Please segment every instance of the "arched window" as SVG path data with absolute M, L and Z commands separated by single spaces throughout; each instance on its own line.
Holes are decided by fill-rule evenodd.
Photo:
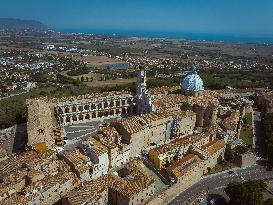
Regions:
M 83 115 L 81 113 L 79 116 L 79 120 L 82 121 L 83 119 Z
M 72 112 L 77 112 L 77 110 L 76 106 L 73 106 L 72 108 Z
M 61 108 L 58 109 L 59 114 L 63 114 L 63 109 Z
M 85 119 L 89 120 L 90 118 L 90 114 L 86 114 Z
M 104 114 L 105 117 L 108 117 L 109 114 L 108 111 L 105 111 Z
M 104 108 L 108 108 L 108 103 L 106 101 L 104 104 Z
M 137 111 L 137 106 L 135 104 L 133 107 L 133 113 L 136 113 Z
M 77 121 L 77 116 L 75 115 L 73 115 L 72 119 L 73 121 Z
M 125 115 L 126 113 L 126 108 L 122 108 L 122 114 Z

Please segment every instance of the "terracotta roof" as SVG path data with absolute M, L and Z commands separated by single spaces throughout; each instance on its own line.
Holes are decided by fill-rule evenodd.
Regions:
M 189 171 L 195 166 L 202 161 L 197 155 L 196 155 L 191 154 L 187 155 L 182 159 L 178 161 L 174 162 L 174 164 L 173 164 L 167 168 L 167 170 L 174 174 L 176 177 L 180 177 L 184 175 L 185 173 Z
M 225 141 L 222 139 L 217 139 L 213 141 L 212 141 L 205 145 L 200 148 L 202 149 L 211 155 L 212 155 L 218 151 L 218 150 L 222 149 L 225 145 Z
M 81 154 L 78 149 L 70 151 L 65 151 L 63 154 L 65 161 L 69 161 L 79 173 L 84 173 L 85 171 L 90 169 L 93 165 L 93 164 L 90 159 L 90 158 L 85 155 Z M 88 162 L 89 164 L 85 163 Z
M 78 179 L 74 173 L 70 172 L 65 172 L 63 173 L 59 173 L 56 175 L 52 176 L 50 175 L 44 178 L 43 180 L 35 182 L 24 188 L 24 192 L 25 191 L 28 193 L 33 193 L 33 190 L 38 188 L 41 187 L 44 192 L 56 185 L 58 184 L 62 185 L 63 184 L 67 181 L 69 180 L 73 180 L 74 183 L 78 183 Z
M 153 104 L 157 107 L 155 108 L 159 109 L 171 107 L 180 106 L 184 104 L 187 104 L 193 106 L 193 105 L 197 105 L 203 107 L 211 107 L 213 108 L 218 106 L 219 104 L 219 102 L 217 98 L 217 92 L 211 91 L 203 91 L 203 92 L 199 94 L 196 96 L 187 96 L 180 94 L 171 94 L 164 96 L 155 97 L 153 100 Z
M 94 136 L 94 138 L 100 141 L 103 145 L 109 149 L 113 149 L 117 147 L 119 147 L 119 145 L 107 136 L 106 135 L 98 134 Z
M 34 151 L 26 151 L 28 152 L 23 152 L 22 154 L 11 157 L 4 161 L 0 163 L 0 173 L 3 175 L 8 174 L 20 168 L 21 168 L 23 163 L 26 163 L 37 157 L 39 155 Z
M 68 196 L 67 198 L 70 204 L 75 205 L 79 205 L 86 204 L 91 201 L 98 201 L 100 198 L 102 193 L 108 189 L 107 185 L 108 183 L 108 178 L 106 177 L 101 177 L 97 179 L 87 182 L 86 182 L 79 187 L 71 191 L 66 195 Z
M 172 110 L 163 110 L 159 112 L 153 112 L 137 116 L 127 117 L 129 118 L 124 118 L 118 121 L 111 124 L 112 126 L 116 127 L 117 125 L 121 125 L 129 134 L 133 134 L 141 131 L 142 130 L 143 130 L 153 122 L 160 120 L 167 119 L 175 116 L 178 117 L 183 117 L 187 116 L 194 115 L 194 113 L 190 111 Z
M 102 155 L 103 154 L 108 152 L 108 151 L 107 147 L 103 145 L 100 141 L 96 140 L 93 136 L 90 136 L 86 138 L 81 142 L 87 141 L 91 142 L 92 146 L 92 151 L 98 156 Z
M 109 188 L 110 188 L 117 191 L 118 193 L 127 197 L 130 198 L 136 194 L 137 194 L 154 183 L 154 179 L 147 175 L 137 160 L 135 160 L 125 165 L 125 168 L 129 170 L 129 175 L 124 178 L 120 177 L 110 173 L 108 179 L 109 179 L 108 184 Z
M 238 110 L 232 110 L 231 115 L 226 118 L 225 118 L 223 123 L 226 129 L 228 130 L 232 129 L 236 129 L 237 127 L 237 125 L 240 119 L 240 111 Z
M 171 142 L 172 143 L 162 145 L 157 147 L 153 149 L 152 150 L 156 152 L 158 155 L 161 154 L 168 153 L 166 152 L 173 151 L 174 149 L 178 149 L 181 146 L 185 145 L 189 145 L 196 142 L 200 141 L 202 139 L 203 135 L 198 133 L 199 134 L 194 134 L 186 136 L 184 136 L 177 138 Z

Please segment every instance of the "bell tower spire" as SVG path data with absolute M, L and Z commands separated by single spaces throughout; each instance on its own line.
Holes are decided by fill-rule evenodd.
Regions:
M 153 107 L 150 94 L 147 92 L 146 85 L 146 72 L 144 69 L 140 69 L 138 72 L 137 79 L 137 83 L 136 92 L 138 104 L 137 107 L 138 113 L 140 114 L 153 111 Z
M 139 96 L 144 92 L 146 92 L 146 71 L 143 69 L 142 69 L 138 72 L 137 79 L 137 96 Z

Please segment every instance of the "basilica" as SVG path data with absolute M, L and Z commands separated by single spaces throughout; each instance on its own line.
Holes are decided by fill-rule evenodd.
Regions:
M 180 111 L 192 111 L 196 113 L 197 119 L 196 126 L 210 125 L 215 118 L 217 107 L 217 99 L 213 98 L 213 92 L 208 91 L 204 91 L 203 82 L 199 75 L 194 71 L 181 80 L 181 90 L 165 87 L 152 89 L 148 90 L 146 86 L 146 71 L 141 69 L 138 73 L 135 93 L 123 92 L 114 92 L 84 95 L 50 99 L 46 98 L 32 99 L 27 101 L 29 113 L 28 120 L 28 127 L 29 145 L 41 145 L 42 142 L 48 147 L 52 148 L 56 145 L 62 144 L 63 132 L 63 127 L 78 124 L 111 118 L 120 119 L 156 112 L 160 112 L 166 110 L 174 109 L 173 106 L 180 109 Z

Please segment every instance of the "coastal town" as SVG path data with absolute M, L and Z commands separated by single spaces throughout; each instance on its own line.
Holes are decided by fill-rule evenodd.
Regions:
M 51 31 L 35 33 L 28 31 L 24 31 L 15 34 L 21 38 L 13 38 L 13 32 L 4 30 L 1 33 L 1 54 L 0 63 L 1 69 L 0 73 L 1 77 L 1 96 L 7 96 L 14 93 L 13 89 L 21 92 L 37 86 L 37 84 L 48 83 L 55 86 L 61 84 L 85 82 L 85 84 L 94 83 L 98 85 L 97 81 L 112 81 L 113 85 L 122 83 L 122 78 L 126 82 L 135 82 L 131 79 L 136 75 L 135 68 L 143 67 L 149 71 L 147 76 L 159 79 L 166 79 L 180 78 L 186 74 L 191 68 L 192 61 L 203 70 L 214 74 L 216 79 L 221 78 L 228 79 L 232 72 L 236 78 L 244 80 L 245 88 L 251 84 L 259 87 L 261 84 L 259 77 L 268 78 L 268 81 L 262 83 L 266 86 L 273 86 L 270 83 L 272 78 L 271 74 L 273 66 L 272 58 L 273 48 L 271 44 L 265 45 L 208 42 L 204 41 L 191 41 L 171 39 L 126 37 L 118 37 L 110 35 L 65 34 Z M 244 76 L 247 72 L 252 72 L 251 83 L 247 81 Z M 68 76 L 73 79 L 63 79 Z M 28 44 L 24 43 L 28 40 Z M 83 75 L 84 79 L 80 79 Z
M 178 189 L 182 192 L 211 172 L 220 163 L 224 161 L 227 146 L 234 148 L 242 146 L 246 148 L 244 152 L 238 154 L 236 161 L 238 167 L 248 167 L 256 164 L 257 154 L 253 151 L 255 138 L 253 134 L 253 142 L 249 145 L 240 133 L 244 131 L 243 119 L 249 115 L 253 117 L 254 113 L 253 106 L 255 101 L 265 108 L 268 113 L 272 112 L 273 92 L 249 90 L 223 90 L 213 91 L 204 89 L 202 80 L 194 68 L 186 77 L 181 79 L 181 87 L 162 87 L 147 89 L 146 84 L 146 70 L 139 70 L 137 78 L 135 93 L 113 92 L 65 97 L 59 99 L 43 97 L 27 100 L 28 115 L 27 120 L 27 144 L 25 150 L 19 154 L 8 155 L 5 149 L 1 148 L 1 204 L 53 204 L 57 202 L 64 204 L 158 204 L 158 200 L 164 197 L 170 201 L 176 198 L 176 194 L 173 190 Z M 80 128 L 89 126 L 98 121 L 102 123 L 93 135 Z M 66 131 L 73 127 L 72 135 Z M 73 133 L 81 135 L 74 138 Z
M 253 187 L 264 186 L 258 190 L 262 201 L 271 200 L 273 196 L 273 114 L 273 44 L 252 44 L 230 42 L 180 39 L 124 36 L 113 34 L 66 33 L 45 29 L 43 25 L 38 24 L 34 29 L 0 29 L 0 201 L 0 205 L 154 205 L 162 204 L 183 205 L 228 204 L 238 192 L 231 189 L 233 185 Z M 256 193 L 254 187 L 250 195 Z

